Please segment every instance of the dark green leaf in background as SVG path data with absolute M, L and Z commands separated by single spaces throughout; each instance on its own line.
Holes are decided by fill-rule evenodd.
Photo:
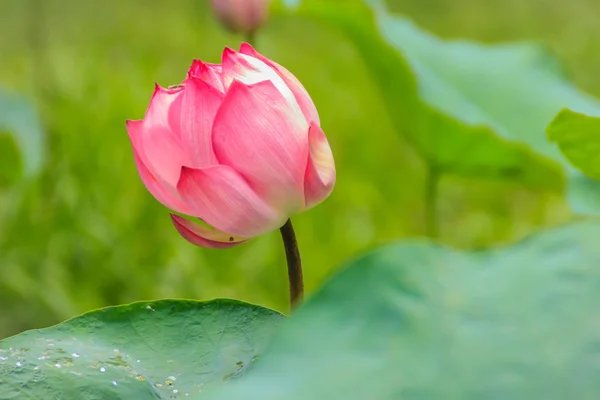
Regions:
M 591 193 L 600 192 L 600 184 L 586 181 L 584 190 L 580 187 L 581 174 L 570 167 L 555 148 L 547 142 L 544 129 L 558 111 L 567 106 L 581 112 L 600 113 L 600 101 L 578 90 L 566 80 L 558 62 L 545 47 L 530 43 L 488 45 L 462 40 L 443 40 L 419 28 L 407 19 L 389 14 L 379 1 L 328 2 L 316 0 L 305 0 L 298 11 L 337 27 L 353 41 L 381 91 L 397 130 L 409 139 L 430 165 L 444 172 L 475 178 L 497 178 L 521 181 L 529 186 L 562 191 L 567 175 L 571 204 L 575 211 L 597 213 L 600 208 L 592 209 L 579 207 Z
M 394 47 L 394 42 L 383 36 L 382 27 L 378 27 L 374 12 L 361 1 L 343 3 L 317 1 L 303 1 L 298 12 L 321 20 L 342 30 L 353 42 L 381 92 L 392 120 L 398 132 L 407 137 L 429 164 L 444 172 L 467 176 L 517 179 L 538 187 L 556 189 L 562 187 L 561 169 L 521 143 L 513 142 L 496 134 L 492 128 L 474 119 L 461 119 L 437 106 L 441 103 L 456 101 L 458 94 L 446 87 L 443 80 L 432 75 L 431 83 L 424 82 L 411 64 L 415 61 L 403 49 Z M 433 103 L 422 92 L 425 84 L 433 86 L 438 85 L 445 90 L 446 98 L 439 98 L 439 103 Z M 415 30 L 417 37 L 421 33 Z
M 30 331 L 0 341 L 0 399 L 8 399 L 139 400 L 189 398 L 209 388 L 241 377 L 261 354 L 268 343 L 271 333 L 281 320 L 282 315 L 268 309 L 233 300 L 218 300 L 207 302 L 187 300 L 163 300 L 152 302 L 138 302 L 127 305 L 96 310 L 50 328 Z
M 202 398 L 213 400 L 258 399 L 262 400 L 329 399 L 333 400 L 460 399 L 597 399 L 600 395 L 600 326 L 596 317 L 600 296 L 600 222 L 587 222 L 537 234 L 511 247 L 475 253 L 461 252 L 422 242 L 407 242 L 390 245 L 358 259 L 327 284 L 281 326 L 267 352 L 246 377 Z

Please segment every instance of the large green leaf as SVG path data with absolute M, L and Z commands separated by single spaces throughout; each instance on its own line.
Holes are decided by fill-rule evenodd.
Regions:
M 38 172 L 43 162 L 44 134 L 36 111 L 32 104 L 23 97 L 0 90 L 0 186 L 8 186 L 24 176 L 31 176 Z
M 281 319 L 281 315 L 268 309 L 232 300 L 218 300 L 207 302 L 184 300 L 165 300 L 153 302 L 140 302 L 127 305 L 102 309 L 88 313 L 51 328 L 31 331 L 0 341 L 0 399 L 121 399 L 125 400 L 168 399 L 191 396 L 211 387 L 242 376 L 262 353 L 275 327 Z
M 589 116 L 566 109 L 560 112 L 552 122 L 547 130 L 548 136 L 550 140 L 557 143 L 559 148 L 565 157 L 576 167 L 590 177 L 596 179 L 600 179 L 600 117 Z
M 298 11 L 337 27 L 352 40 L 379 87 L 398 131 L 405 135 L 431 165 L 442 171 L 470 177 L 489 177 L 520 180 L 531 186 L 549 189 L 563 189 L 566 177 L 580 180 L 581 174 L 571 169 L 554 147 L 547 143 L 544 130 L 557 112 L 567 106 L 582 112 L 600 112 L 600 102 L 578 90 L 566 81 L 558 63 L 543 46 L 528 43 L 518 44 L 485 45 L 471 41 L 440 39 L 419 28 L 408 20 L 388 13 L 379 1 L 328 2 L 316 0 L 305 0 Z M 569 183 L 575 209 L 583 192 Z M 592 186 L 600 193 L 600 186 L 589 182 Z
M 600 222 L 587 222 L 541 233 L 511 247 L 482 252 L 461 252 L 422 242 L 392 244 L 358 259 L 329 282 L 281 326 L 264 356 L 244 379 L 215 391 L 205 398 L 215 400 L 258 399 L 342 399 L 346 400 L 447 399 L 595 399 L 600 396 L 599 327 L 596 308 L 600 301 L 600 247 L 597 240 L 600 234 Z

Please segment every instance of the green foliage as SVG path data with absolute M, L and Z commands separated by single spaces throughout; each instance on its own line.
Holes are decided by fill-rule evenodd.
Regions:
M 596 179 L 600 179 L 600 118 L 589 116 L 566 109 L 558 114 L 547 129 L 548 137 L 552 142 L 556 142 L 563 155 L 576 167 L 591 178 Z
M 380 10 L 379 27 L 373 21 L 373 14 L 370 8 L 355 1 L 341 9 L 339 5 L 331 2 L 305 1 L 300 12 L 322 19 L 328 24 L 339 28 L 352 40 L 380 89 L 391 118 L 398 133 L 405 135 L 427 162 L 443 172 L 473 177 L 515 178 L 539 187 L 552 188 L 560 187 L 561 181 L 560 171 L 533 151 L 530 147 L 509 141 L 500 136 L 485 111 L 478 108 L 467 96 L 470 85 L 482 87 L 481 83 L 454 76 L 448 71 L 451 66 L 460 74 L 473 75 L 472 66 L 479 66 L 477 58 L 484 58 L 469 48 L 459 54 L 446 44 L 420 30 L 406 20 L 393 17 Z M 510 65 L 511 59 L 510 54 L 504 54 L 503 62 Z M 444 75 L 433 69 L 436 65 L 442 68 Z M 506 93 L 504 99 L 512 94 Z M 455 65 L 447 65 L 453 61 Z
M 53 327 L 23 333 L 0 342 L 0 398 L 5 399 L 114 399 L 132 400 L 185 398 L 246 375 L 246 371 L 261 355 L 282 315 L 267 309 L 232 300 L 216 300 L 209 302 L 185 300 L 163 300 L 154 302 L 142 302 L 96 310 Z
M 279 325 L 281 315 L 262 308 L 224 299 L 207 303 L 171 300 L 138 303 L 95 311 L 48 329 L 27 332 L 0 342 L 0 393 L 69 397 L 130 399 L 179 398 L 190 392 L 191 399 L 361 399 L 476 399 L 494 397 L 521 399 L 542 398 L 586 398 L 600 391 L 599 370 L 593 349 L 600 338 L 600 328 L 592 316 L 600 298 L 600 251 L 596 239 L 600 233 L 600 222 L 590 221 L 540 233 L 512 246 L 483 252 L 458 251 L 423 241 L 407 241 L 391 244 L 355 260 L 320 289 L 286 321 Z
M 564 188 L 564 160 L 546 140 L 544 129 L 557 112 L 567 106 L 586 112 L 600 112 L 600 102 L 578 90 L 566 80 L 557 60 L 552 57 L 546 48 L 532 44 L 504 44 L 491 46 L 471 41 L 440 39 L 424 31 L 408 20 L 389 14 L 379 1 L 374 1 L 373 11 L 361 1 L 352 1 L 352 7 L 345 5 L 341 12 L 339 5 L 331 2 L 305 1 L 302 11 L 342 30 L 354 43 L 381 91 L 397 131 L 402 133 L 432 167 L 441 172 L 476 178 L 497 178 L 519 181 L 534 187 L 559 190 Z M 588 183 L 587 191 L 581 191 L 577 185 L 569 184 L 571 204 L 576 211 L 583 211 L 579 206 L 582 196 L 589 196 L 589 190 L 600 192 L 600 184 Z M 569 174 L 575 181 L 581 178 L 579 174 Z
M 380 399 L 535 399 L 596 398 L 600 390 L 596 349 L 600 334 L 600 327 L 594 317 L 600 297 L 600 249 L 596 239 L 600 233 L 600 222 L 587 222 L 540 233 L 513 246 L 482 252 L 461 252 L 421 241 L 407 241 L 387 246 L 361 257 L 329 282 L 281 326 L 263 357 L 244 379 L 210 393 L 204 398 L 214 400 L 257 399 L 342 399 L 347 400 Z
M 44 134 L 40 125 L 36 111 L 32 105 L 25 99 L 16 95 L 0 90 L 0 187 L 6 187 L 15 183 L 24 176 L 30 177 L 38 173 L 42 165 L 43 157 Z

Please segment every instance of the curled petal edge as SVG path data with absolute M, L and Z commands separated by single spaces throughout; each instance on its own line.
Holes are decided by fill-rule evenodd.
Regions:
M 170 213 L 171 219 L 176 229 L 183 238 L 192 244 L 200 247 L 221 249 L 233 247 L 242 244 L 249 240 L 249 239 L 231 235 L 217 230 L 208 228 L 188 220 L 180 216 Z
M 311 208 L 323 201 L 331 194 L 336 180 L 336 172 L 334 158 L 330 146 L 324 133 L 320 127 L 315 122 L 311 122 L 309 132 L 309 146 L 310 150 L 305 177 L 304 187 L 305 193 L 305 209 Z

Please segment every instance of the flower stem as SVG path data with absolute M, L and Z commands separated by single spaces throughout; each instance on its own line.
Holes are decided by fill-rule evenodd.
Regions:
M 247 32 L 245 37 L 245 41 L 253 47 L 256 47 L 256 42 L 255 44 L 256 38 L 255 31 L 249 31 L 251 32 Z
M 296 306 L 298 302 L 302 300 L 304 290 L 302 266 L 297 242 L 294 230 L 290 219 L 288 219 L 284 225 L 280 229 L 286 255 L 288 269 L 288 273 L 290 296 L 290 304 L 292 309 Z
M 441 175 L 439 170 L 436 166 L 432 165 L 428 167 L 428 172 L 426 177 L 425 200 L 425 231 L 427 236 L 431 238 L 437 238 L 439 235 L 439 225 L 436 206 L 437 201 L 438 187 L 440 176 Z

